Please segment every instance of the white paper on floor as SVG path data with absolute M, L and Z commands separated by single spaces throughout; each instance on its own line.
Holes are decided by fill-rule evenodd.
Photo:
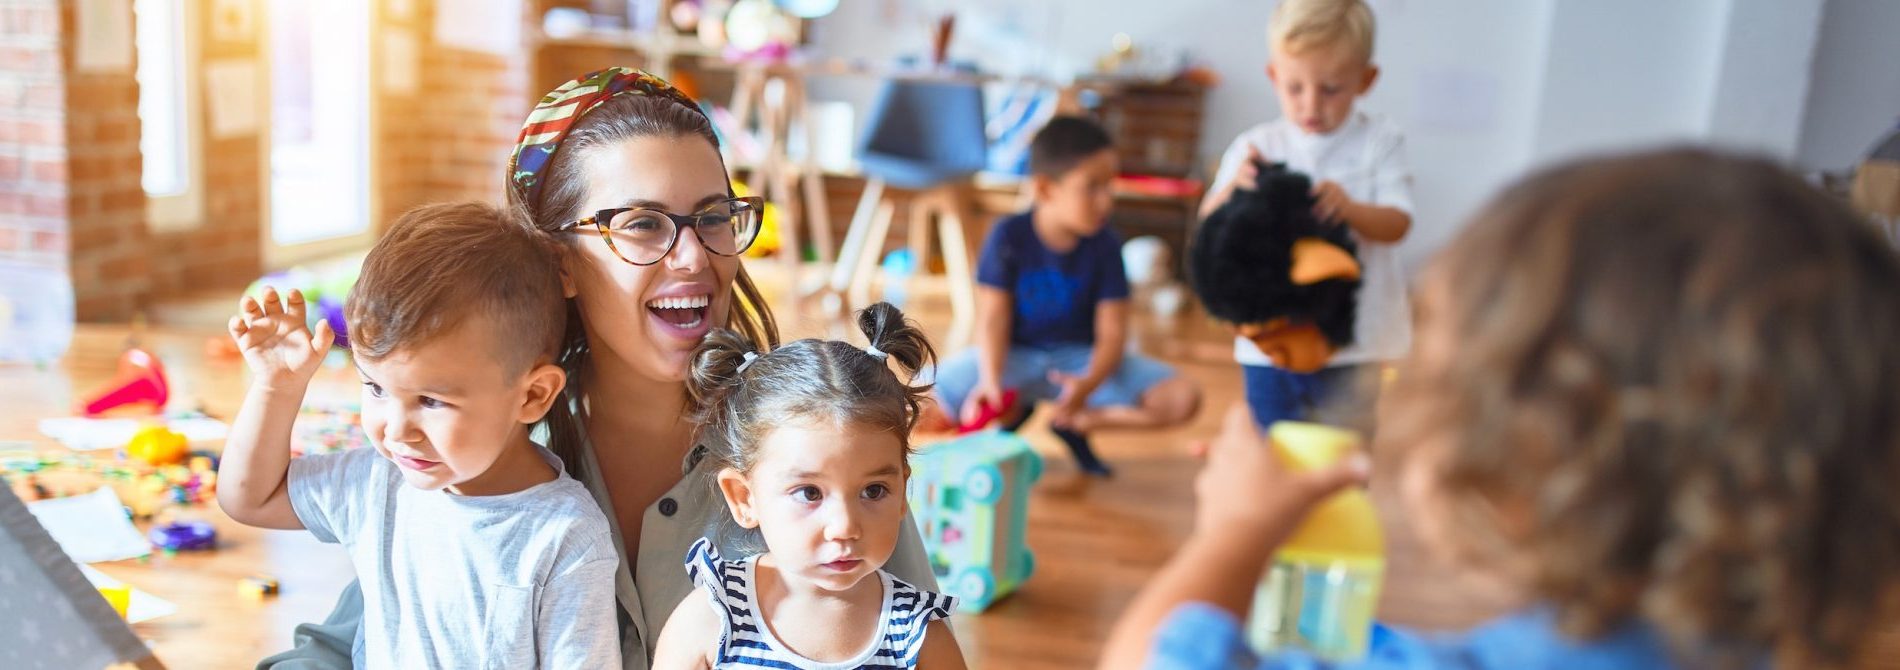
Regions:
M 93 419 L 76 417 L 42 419 L 39 423 L 40 432 L 77 451 L 123 448 L 140 429 L 155 422 L 149 419 L 116 418 L 112 419 Z M 224 440 L 228 434 L 228 425 L 221 421 L 204 417 L 167 419 L 163 423 L 173 431 L 183 434 L 195 449 L 202 442 L 212 442 Z
M 103 486 L 91 493 L 77 496 L 44 500 L 27 504 L 28 509 L 75 563 L 90 563 L 140 557 L 150 554 L 150 543 L 131 523 L 120 500 L 112 488 Z
M 133 624 L 176 613 L 179 608 L 173 603 L 133 587 L 130 591 L 130 598 L 125 617 L 127 622 Z M 122 582 L 87 565 L 80 564 L 79 570 L 95 588 L 109 588 L 121 586 Z

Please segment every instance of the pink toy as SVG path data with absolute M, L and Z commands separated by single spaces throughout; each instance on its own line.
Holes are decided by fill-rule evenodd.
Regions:
M 119 360 L 118 376 L 108 386 L 98 392 L 82 407 L 84 416 L 97 416 L 109 410 L 126 405 L 149 404 L 149 412 L 156 413 L 162 411 L 169 399 L 169 387 L 162 365 L 156 356 L 142 349 L 132 348 L 126 351 Z
M 983 429 L 991 423 L 1008 412 L 1015 406 L 1018 392 L 1014 389 L 1005 389 L 999 406 L 993 406 L 987 403 L 979 404 L 978 415 L 975 420 L 959 426 L 956 432 L 960 435 L 975 432 Z

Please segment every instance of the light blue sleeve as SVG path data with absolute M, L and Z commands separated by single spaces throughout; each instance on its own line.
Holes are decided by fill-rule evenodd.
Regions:
M 287 483 L 289 497 L 295 514 L 307 530 L 320 541 L 330 543 L 347 542 L 354 534 L 371 500 L 383 500 L 380 496 L 366 495 L 370 490 L 386 481 L 377 476 L 378 464 L 387 464 L 374 449 L 362 448 L 336 453 L 304 456 L 290 461 Z
M 1279 652 L 1263 658 L 1255 654 L 1248 646 L 1240 622 L 1230 613 L 1206 603 L 1190 602 L 1175 609 L 1161 624 L 1147 666 L 1148 670 L 1219 670 L 1240 669 L 1269 670 L 1413 670 L 1466 667 L 1461 664 L 1445 665 L 1419 638 L 1391 628 L 1375 626 L 1371 654 L 1365 660 L 1342 664 L 1328 662 L 1300 652 Z
M 539 666 L 545 668 L 617 668 L 622 666 L 617 621 L 614 582 L 619 559 L 610 542 L 597 542 L 573 559 L 570 565 L 550 579 L 543 589 L 536 607 L 535 636 Z
M 1264 667 L 1247 646 L 1239 623 L 1230 613 L 1206 603 L 1191 602 L 1175 608 L 1161 623 L 1147 665 L 1148 670 L 1223 670 L 1234 668 Z

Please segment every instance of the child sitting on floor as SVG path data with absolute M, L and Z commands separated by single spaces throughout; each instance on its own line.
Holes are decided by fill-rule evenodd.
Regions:
M 909 438 L 927 387 L 908 385 L 889 369 L 889 360 L 913 375 L 935 357 L 921 331 L 890 304 L 880 303 L 859 312 L 858 322 L 870 345 L 862 349 L 842 341 L 800 340 L 767 352 L 731 330 L 714 331 L 696 353 L 689 386 L 714 457 L 723 466 L 716 479 L 735 524 L 763 540 L 764 551 L 745 558 L 725 558 L 709 538 L 695 543 L 685 558 L 685 568 L 702 594 L 682 600 L 664 628 L 655 655 L 655 668 L 963 668 L 962 656 L 945 622 L 956 599 L 917 588 L 883 571 L 906 521 Z M 752 534 L 728 529 L 719 539 Z
M 1119 162 L 1106 132 L 1094 122 L 1078 117 L 1057 117 L 1032 139 L 1029 184 L 1035 208 L 1000 220 L 989 233 L 978 260 L 978 339 L 975 346 L 945 360 L 935 380 L 940 408 L 926 424 L 948 423 L 947 414 L 967 424 L 978 420 L 985 407 L 1002 409 L 1007 389 L 1017 392 L 1016 407 L 1003 412 L 1003 424 L 1011 431 L 1022 424 L 1036 401 L 1052 401 L 1050 421 L 1056 435 L 1071 449 L 1080 468 L 1091 475 L 1109 477 L 1113 470 L 1095 455 L 1087 436 L 1097 429 L 1167 427 L 1187 422 L 1199 408 L 1199 388 L 1167 365 L 1127 350 L 1129 284 L 1124 268 L 1119 237 L 1106 227 Z
M 260 302 L 246 295 L 229 328 L 254 377 L 232 427 L 220 467 L 219 504 L 234 521 L 263 528 L 307 529 L 320 540 L 344 545 L 363 587 L 363 624 L 352 653 L 355 667 L 607 668 L 621 665 L 612 586 L 618 562 L 607 520 L 582 484 L 568 476 L 557 457 L 529 440 L 529 429 L 560 395 L 566 376 L 553 362 L 566 313 L 553 251 L 503 211 L 482 203 L 426 205 L 401 216 L 369 253 L 344 307 L 355 365 L 363 382 L 361 421 L 372 448 L 290 459 L 292 422 L 335 334 L 321 321 L 314 335 L 306 325 L 307 302 L 295 289 L 283 301 L 267 286 Z
M 1868 641 L 1894 619 L 1900 575 L 1900 513 L 1892 494 L 1900 469 L 1900 320 L 1900 262 L 1868 222 L 1774 164 L 1689 149 L 1567 164 L 1529 178 L 1492 204 L 1423 277 L 1419 344 L 1396 376 L 1376 442 L 1401 465 L 1395 477 L 1408 519 L 1427 548 L 1522 594 L 1526 607 L 1460 636 L 1430 640 L 1399 632 L 1351 668 L 1738 668 L 1836 666 L 1869 659 Z M 1251 659 L 1239 627 L 1274 546 L 1316 501 L 1365 475 L 1360 468 L 1294 474 L 1281 464 L 1243 415 L 1234 412 L 1200 476 L 1196 531 L 1119 623 L 1103 668 L 1315 668 L 1324 665 L 1294 651 Z

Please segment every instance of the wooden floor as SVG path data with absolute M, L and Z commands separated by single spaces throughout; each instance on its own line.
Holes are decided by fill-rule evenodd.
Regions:
M 959 615 L 954 625 L 974 668 L 1079 668 L 1091 666 L 1116 616 L 1186 535 L 1193 504 L 1191 480 L 1197 465 L 1185 451 L 1187 441 L 1211 435 L 1222 408 L 1241 398 L 1240 374 L 1229 357 L 1228 341 L 1215 329 L 1190 317 L 1172 323 L 1142 317 L 1137 328 L 1143 348 L 1171 362 L 1205 389 L 1208 406 L 1192 424 L 1178 430 L 1100 436 L 1097 449 L 1118 468 L 1112 481 L 1082 478 L 1038 420 L 1024 431 L 1049 461 L 1044 477 L 1032 495 L 1028 534 L 1038 570 L 1021 591 L 979 616 Z M 196 508 L 183 513 L 217 522 L 225 544 L 214 553 L 100 565 L 105 572 L 180 604 L 179 614 L 134 627 L 172 667 L 238 668 L 288 645 L 293 625 L 322 618 L 351 571 L 339 547 L 317 543 L 301 532 L 260 531 L 236 526 L 212 508 Z M 1407 531 L 1404 510 L 1395 502 L 1390 480 L 1375 474 L 1371 488 L 1388 528 L 1389 570 L 1380 613 L 1386 622 L 1429 628 L 1457 628 L 1485 618 L 1509 604 L 1508 596 L 1481 587 L 1425 557 Z M 108 378 L 127 331 L 124 326 L 83 326 L 69 356 L 51 368 L 0 367 L 0 446 L 11 440 L 48 448 L 35 429 L 37 418 L 64 415 L 74 399 Z M 228 419 L 243 392 L 242 362 L 206 357 L 204 341 L 219 336 L 223 308 L 214 303 L 171 311 L 145 339 L 169 366 L 175 390 L 174 408 L 198 407 Z M 282 597 L 259 602 L 237 595 L 236 580 L 255 572 L 275 576 L 284 584 Z M 945 300 L 929 291 L 913 291 L 912 314 L 939 333 L 948 322 Z M 789 336 L 814 335 L 828 330 L 825 321 L 774 297 Z M 313 395 L 348 399 L 355 386 L 344 369 L 326 369 Z

